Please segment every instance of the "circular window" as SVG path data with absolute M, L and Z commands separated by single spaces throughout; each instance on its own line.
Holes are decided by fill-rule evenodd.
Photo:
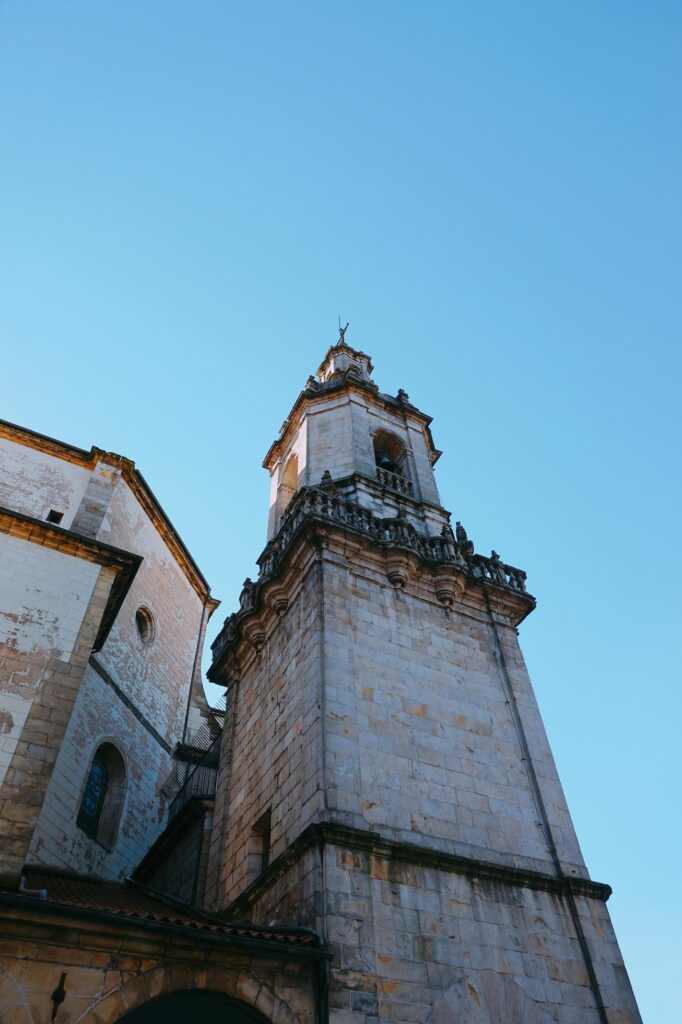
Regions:
M 146 644 L 151 643 L 154 638 L 155 632 L 154 618 L 149 610 L 145 607 L 139 607 L 135 614 L 135 622 L 140 639 Z

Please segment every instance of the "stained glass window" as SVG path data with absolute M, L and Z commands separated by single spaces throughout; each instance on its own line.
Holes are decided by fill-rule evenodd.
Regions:
M 106 753 L 101 747 L 95 755 L 86 784 L 76 824 L 91 838 L 96 839 L 109 783 L 109 774 L 106 762 Z

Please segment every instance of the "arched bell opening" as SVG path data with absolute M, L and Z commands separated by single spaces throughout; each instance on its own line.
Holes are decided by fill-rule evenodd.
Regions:
M 186 990 L 160 996 L 149 1001 L 118 1018 L 118 1022 L 128 1024 L 185 1024 L 189 1021 L 199 1021 L 203 1024 L 270 1024 L 267 1018 L 252 1008 L 219 992 L 199 990 Z
M 373 442 L 375 461 L 378 477 L 385 485 L 408 494 L 412 492 L 412 482 L 407 450 L 402 440 L 394 433 L 382 429 L 376 431 L 373 436 Z
M 283 514 L 293 498 L 298 488 L 299 469 L 298 464 L 298 458 L 296 454 L 292 454 L 286 464 L 280 479 L 278 490 L 277 503 L 278 521 L 280 521 Z
M 376 467 L 407 477 L 406 468 L 406 450 L 404 444 L 398 436 L 384 429 L 376 431 L 373 440 Z

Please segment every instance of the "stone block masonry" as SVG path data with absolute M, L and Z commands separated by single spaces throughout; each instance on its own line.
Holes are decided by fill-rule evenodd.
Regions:
M 473 577 L 449 588 L 457 597 L 444 605 L 442 574 L 417 556 L 403 557 L 398 586 L 389 580 L 396 553 L 327 521 L 301 525 L 271 576 L 265 575 L 256 594 L 247 592 L 240 615 L 217 642 L 213 676 L 231 682 L 233 726 L 219 774 L 218 799 L 223 795 L 228 841 L 216 878 L 214 901 L 227 915 L 269 923 L 295 922 L 317 928 L 332 949 L 330 1020 L 334 1024 L 437 1024 L 507 1020 L 535 1024 L 638 1024 L 639 1018 L 605 905 L 610 889 L 589 880 L 518 643 L 514 622 L 531 599 Z M 273 823 L 272 861 L 255 878 L 246 872 L 249 836 L 266 807 Z
M 13 904 L 0 895 L 0 1020 L 7 1024 L 32 1024 L 52 1021 L 55 1008 L 57 1024 L 113 1024 L 129 1012 L 155 998 L 183 990 L 205 991 L 221 994 L 273 1024 L 318 1024 L 314 997 L 317 966 L 323 953 L 317 949 L 282 949 L 283 942 L 231 939 L 192 928 L 136 919 L 134 914 L 89 911 L 42 901 L 15 898 Z M 62 982 L 62 1003 L 55 1004 L 53 997 Z M 164 908 L 172 919 L 173 908 Z
M 198 728 L 207 709 L 200 676 L 200 651 L 207 619 L 216 604 L 205 581 L 131 461 L 93 448 L 89 453 L 0 420 L 0 504 L 0 576 L 0 805 L 4 828 L 17 848 L 6 881 L 17 886 L 21 860 L 120 879 L 136 867 L 163 825 L 166 809 L 161 789 L 173 766 L 172 753 L 191 727 Z M 77 820 L 84 788 L 96 750 L 105 743 L 114 746 L 123 762 L 121 812 L 113 829 L 115 842 L 104 845 L 78 827 Z M 150 624 L 147 636 L 141 634 L 137 618 L 141 608 Z M 52 510 L 63 516 L 58 525 L 44 521 Z
M 231 914 L 268 922 L 307 919 L 326 935 L 333 957 L 330 991 L 330 1021 L 335 1024 L 453 1024 L 501 1021 L 528 1024 L 636 1024 L 640 1020 L 605 904 L 610 889 L 587 881 L 570 882 L 571 889 L 550 875 L 514 870 L 385 841 L 377 834 L 322 826 L 303 836 L 286 858 L 274 863 L 268 875 L 231 908 Z M 597 972 L 602 1006 L 598 1006 L 581 943 L 586 940 Z M 568 901 L 572 893 L 578 903 L 583 937 L 577 935 Z
M 5 884 L 16 885 L 41 810 L 54 764 L 59 753 L 87 662 L 98 632 L 117 572 L 113 570 L 10 534 L 0 534 L 2 549 L 2 570 L 6 575 L 3 593 L 10 602 L 0 612 L 0 694 L 5 717 L 0 793 L 0 877 Z M 18 711 L 16 721 L 11 709 Z

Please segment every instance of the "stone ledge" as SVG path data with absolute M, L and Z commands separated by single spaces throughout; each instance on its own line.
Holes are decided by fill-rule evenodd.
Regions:
M 264 889 L 284 874 L 291 865 L 312 848 L 328 846 L 344 847 L 366 853 L 394 862 L 460 874 L 473 878 L 488 880 L 512 886 L 550 892 L 559 895 L 573 894 L 606 902 L 613 892 L 608 884 L 595 882 L 587 878 L 552 874 L 521 868 L 501 865 L 476 858 L 447 853 L 413 844 L 385 839 L 379 833 L 333 823 L 317 823 L 307 827 L 255 882 L 250 885 L 220 916 L 248 914 L 249 907 L 257 900 Z

